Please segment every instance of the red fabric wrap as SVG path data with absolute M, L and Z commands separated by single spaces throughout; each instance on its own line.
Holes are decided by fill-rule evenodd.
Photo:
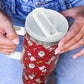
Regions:
M 36 43 L 31 40 L 30 39 L 25 33 L 24 38 L 23 46 L 22 57 L 21 62 L 24 69 L 23 72 L 23 80 L 24 84 L 45 84 L 45 81 L 50 73 L 54 70 L 58 59 L 58 55 L 56 55 L 55 56 L 54 51 L 57 47 L 57 45 L 50 46 L 46 46 Z

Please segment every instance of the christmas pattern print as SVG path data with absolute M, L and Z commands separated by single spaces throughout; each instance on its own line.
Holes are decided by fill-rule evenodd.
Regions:
M 25 84 L 45 84 L 47 78 L 50 73 L 54 70 L 59 56 L 54 54 L 54 51 L 57 47 L 57 45 L 49 46 L 42 45 L 34 42 L 35 41 L 30 40 L 29 36 L 26 34 L 24 36 L 23 48 L 22 53 L 21 63 L 23 67 L 23 78 L 22 76 L 23 82 Z

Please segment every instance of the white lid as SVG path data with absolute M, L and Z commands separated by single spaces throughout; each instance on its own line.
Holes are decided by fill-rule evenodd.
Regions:
M 42 8 L 38 8 L 34 10 L 27 16 L 25 25 L 27 33 L 34 38 L 41 41 L 48 42 L 55 42 L 60 40 L 66 33 L 68 29 L 68 23 L 65 17 L 59 13 L 53 10 L 49 9 Z

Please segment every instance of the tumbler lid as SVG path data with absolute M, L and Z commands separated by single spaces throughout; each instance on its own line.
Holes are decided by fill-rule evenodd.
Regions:
M 41 41 L 48 42 L 55 42 L 60 40 L 66 33 L 68 29 L 68 23 L 65 17 L 59 13 L 55 11 L 50 9 L 41 8 L 37 8 L 35 9 L 27 16 L 25 25 L 27 33 L 34 38 Z

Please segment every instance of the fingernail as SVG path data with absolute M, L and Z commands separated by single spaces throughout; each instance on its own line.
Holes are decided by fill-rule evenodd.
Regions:
M 76 59 L 78 57 L 74 55 L 73 58 L 74 59 Z
M 55 51 L 55 55 L 59 53 L 60 51 L 60 49 L 56 49 Z
M 58 44 L 59 47 L 63 45 L 65 43 L 61 42 L 62 43 Z
M 17 46 L 19 43 L 19 38 L 18 37 L 14 39 L 13 41 Z

